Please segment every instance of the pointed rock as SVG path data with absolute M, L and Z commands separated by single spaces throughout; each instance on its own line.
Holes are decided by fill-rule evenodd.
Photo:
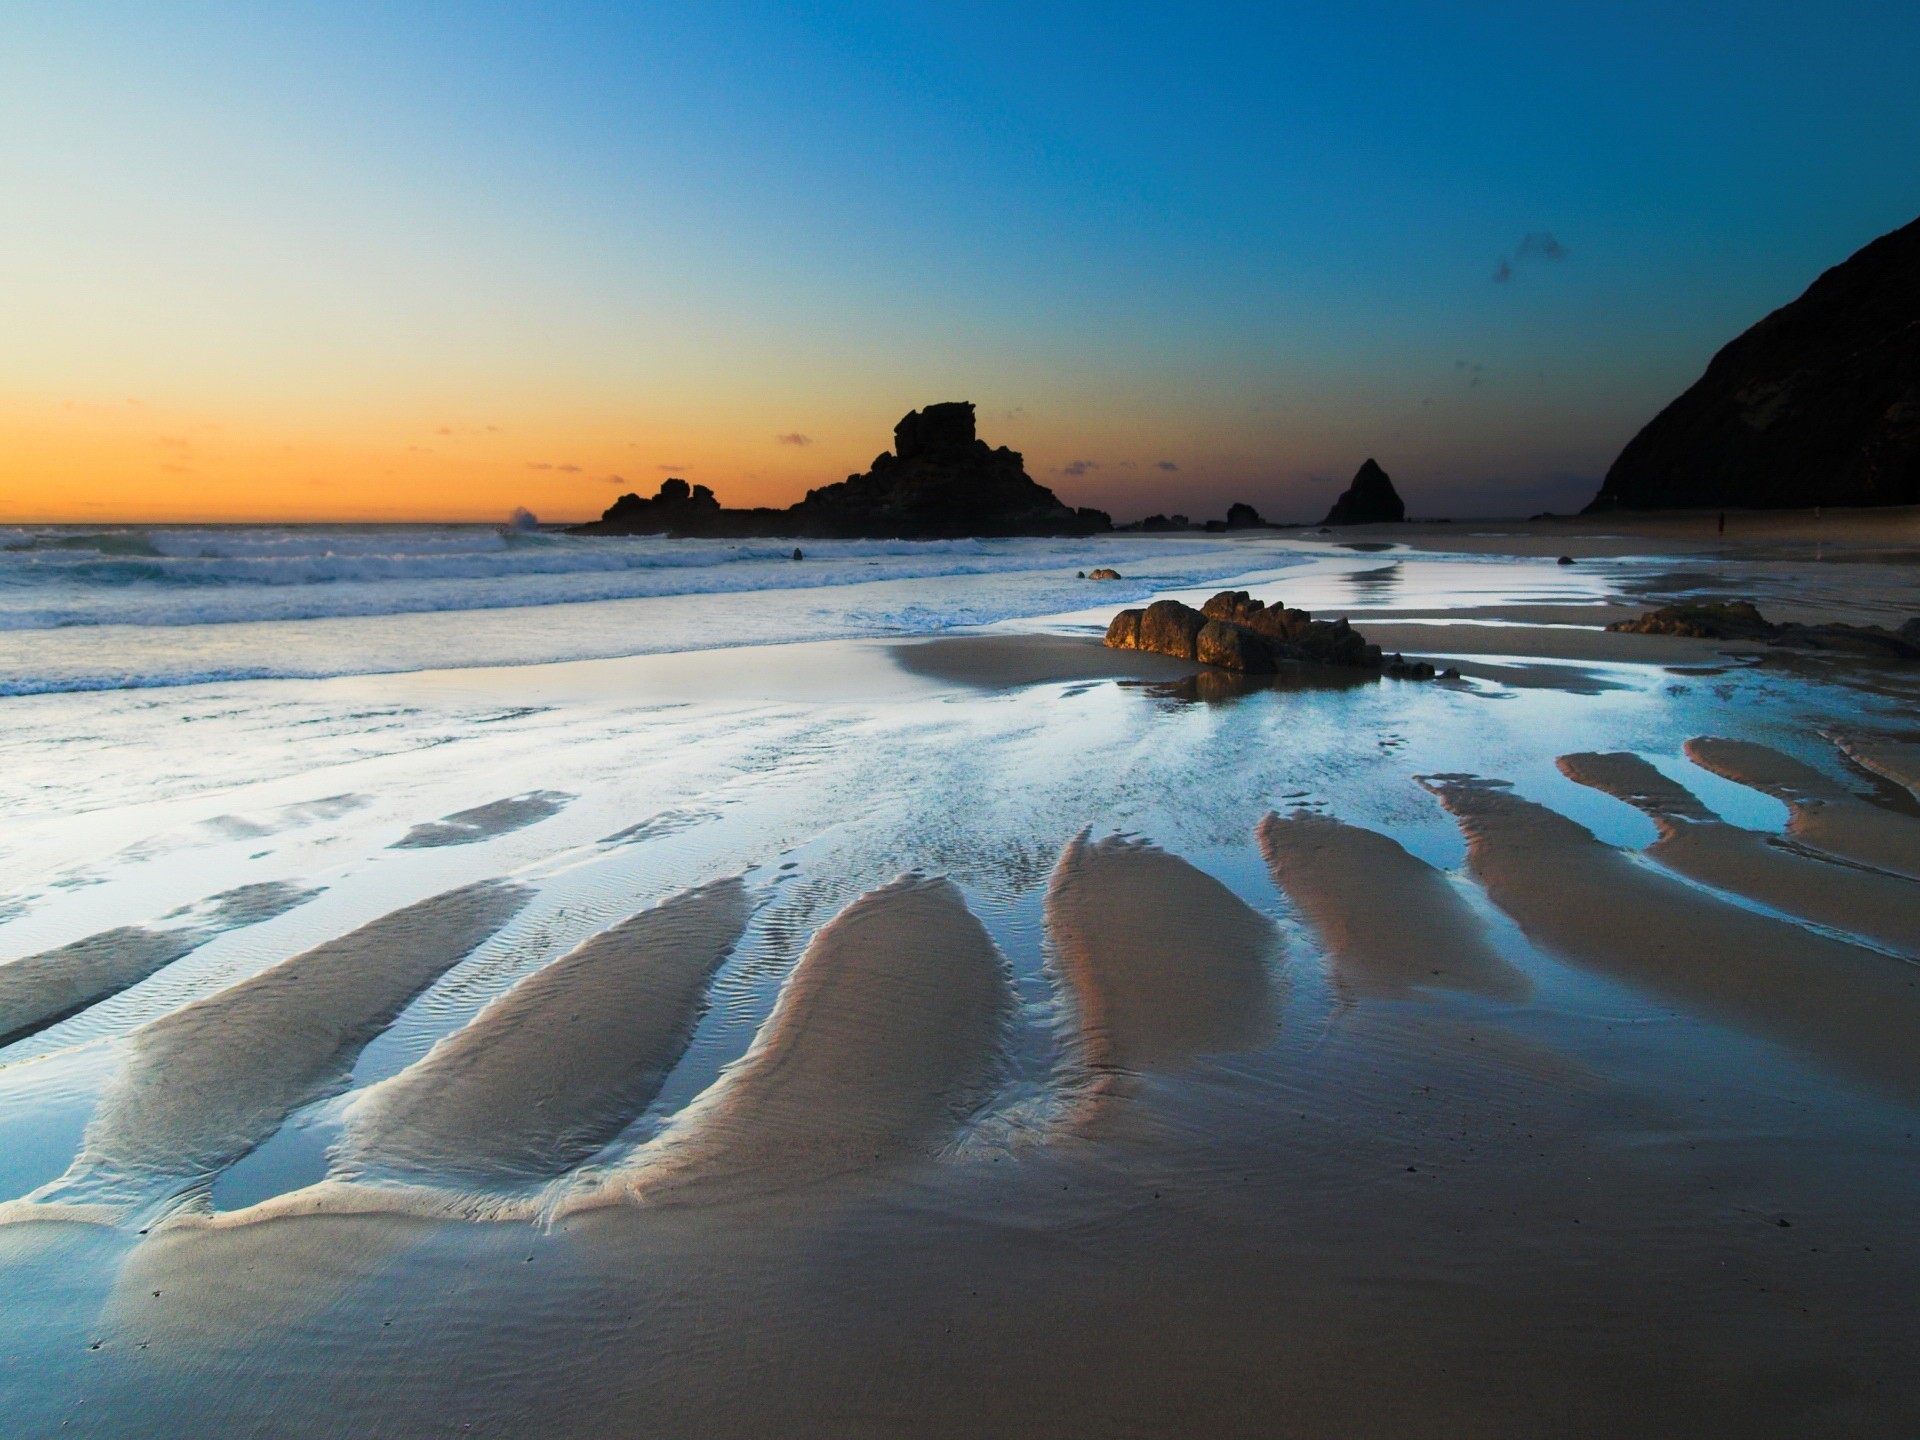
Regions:
M 1387 474 L 1374 459 L 1369 458 L 1362 465 L 1348 488 L 1337 500 L 1322 523 L 1328 525 L 1342 525 L 1401 522 L 1405 517 L 1405 507 Z

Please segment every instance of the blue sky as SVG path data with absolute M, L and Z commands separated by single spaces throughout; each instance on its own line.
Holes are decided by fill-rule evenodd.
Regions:
M 1078 503 L 1216 514 L 1235 497 L 1282 516 L 1315 512 L 1368 454 L 1379 456 L 1419 513 L 1517 513 L 1581 503 L 1620 446 L 1732 336 L 1862 244 L 1920 212 L 1920 6 L 1158 5 L 27 5 L 0 19 L 0 417 L 27 437 L 0 513 L 199 504 L 208 515 L 281 489 L 311 510 L 377 514 L 403 491 L 426 513 L 493 513 L 512 495 L 552 514 L 597 512 L 615 480 L 637 486 L 672 464 L 741 503 L 780 501 L 867 464 L 903 410 L 935 399 L 976 399 L 985 435 L 1025 451 L 1032 473 Z M 149 429 L 198 435 L 191 465 L 158 468 L 134 419 L 99 415 L 132 399 Z

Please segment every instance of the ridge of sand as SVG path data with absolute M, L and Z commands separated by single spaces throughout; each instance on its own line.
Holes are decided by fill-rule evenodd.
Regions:
M 997 1071 L 1012 998 L 1006 963 L 951 881 L 908 874 L 855 900 L 816 933 L 748 1051 L 659 1138 L 597 1192 L 584 1193 L 569 1209 L 621 1200 L 708 1199 L 809 1184 L 880 1164 L 932 1155 L 984 1096 Z
M 1059 971 L 1076 1003 L 1080 1059 L 1091 1071 L 1124 1073 L 1179 1064 L 1199 1055 L 1257 1048 L 1270 1038 L 1278 1015 L 1271 965 L 1281 946 L 1277 929 L 1213 877 L 1154 845 L 1117 836 L 1090 844 L 1085 831 L 1064 848 L 1053 873 L 1044 909 Z
M 1785 801 L 1791 812 L 1787 834 L 1799 842 L 1837 857 L 1920 880 L 1920 820 L 1871 805 L 1815 769 L 1774 749 L 1751 742 L 1713 737 L 1697 737 L 1685 743 L 1687 758 L 1716 774 Z
M 0 1047 L 24 1039 L 139 983 L 222 933 L 284 913 L 317 892 L 281 882 L 262 882 L 217 895 L 202 903 L 213 908 L 198 922 L 170 929 L 124 925 L 0 965 Z
M 564 792 L 542 790 L 500 799 L 447 815 L 436 821 L 416 824 L 399 840 L 392 843 L 390 849 L 422 849 L 472 844 L 520 829 L 557 814 L 575 797 Z
M 1920 799 L 1920 743 L 1909 741 L 1885 741 L 1853 736 L 1840 736 L 1835 741 L 1847 756 L 1862 767 L 1900 786 Z
M 1421 780 L 1459 823 L 1468 841 L 1470 865 L 1489 893 L 1532 940 L 1585 968 L 1809 1054 L 1832 1069 L 1864 1079 L 1910 1102 L 1920 1100 L 1920 967 L 1720 901 L 1645 867 L 1555 811 L 1517 796 L 1503 783 L 1470 776 L 1431 776 Z
M 708 982 L 742 935 L 751 909 L 743 882 L 730 878 L 683 892 L 602 932 L 514 985 L 413 1065 L 371 1088 L 348 1109 L 334 1169 L 341 1174 L 385 1170 L 486 1179 L 552 1177 L 589 1158 L 649 1104 L 688 1043 L 704 1006 Z
M 182 1193 L 265 1139 L 294 1110 L 344 1081 L 353 1056 L 428 985 L 500 927 L 531 897 L 525 887 L 489 880 L 406 906 L 145 1025 L 130 1036 L 123 1065 L 87 1128 L 82 1150 L 66 1174 L 22 1201 L 23 1213 L 49 1203 L 99 1206 L 102 1216 Z
M 1338 989 L 1368 998 L 1405 998 L 1427 988 L 1447 988 L 1505 1000 L 1522 1000 L 1531 992 L 1528 980 L 1492 948 L 1483 923 L 1440 872 L 1384 834 L 1303 809 L 1284 818 L 1271 812 L 1258 825 L 1258 841 L 1274 880 L 1319 933 Z
M 1759 901 L 1772 908 L 1833 929 L 1859 935 L 1907 955 L 1920 954 L 1920 885 L 1848 866 L 1829 863 L 1807 853 L 1783 848 L 1757 833 L 1720 821 L 1690 792 L 1634 753 L 1584 753 L 1561 756 L 1557 765 L 1570 779 L 1635 806 L 1654 819 L 1660 836 L 1645 853 L 1668 868 L 1713 887 Z

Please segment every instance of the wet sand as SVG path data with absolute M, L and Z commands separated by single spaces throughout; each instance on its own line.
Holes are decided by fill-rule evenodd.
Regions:
M 1009 1005 L 1003 959 L 956 889 L 944 880 L 909 876 L 859 898 L 821 929 L 796 967 L 759 1036 L 738 1065 L 666 1135 L 642 1153 L 615 1185 L 642 1201 L 713 1199 L 807 1184 L 934 1154 L 985 1094 L 993 1076 Z
M 1492 898 L 1533 940 L 1566 959 L 1733 1023 L 1882 1087 L 1909 1104 L 1920 1101 L 1920 966 L 1728 904 L 1642 866 L 1555 811 L 1517 796 L 1502 784 L 1468 776 L 1435 776 L 1427 786 L 1463 828 L 1472 868 Z
M 1451 989 L 1506 1000 L 1524 999 L 1531 987 L 1491 946 L 1484 925 L 1439 871 L 1412 855 L 1386 835 L 1308 811 L 1296 811 L 1284 818 L 1270 813 L 1261 823 L 1258 842 L 1276 881 L 1317 930 L 1333 965 L 1336 982 L 1355 997 L 1402 998 L 1425 989 Z
M 1046 914 L 1062 974 L 1073 998 L 1081 1063 L 1100 1076 L 1179 1065 L 1197 1056 L 1254 1048 L 1269 1037 L 1276 1013 L 1274 971 L 1280 942 L 1272 926 L 1218 881 L 1153 845 L 1116 836 L 1094 843 L 1081 835 L 1062 853 L 1049 885 Z
M 1654 819 L 1660 837 L 1646 854 L 1672 870 L 1720 890 L 1759 901 L 1769 907 L 1836 930 L 1862 936 L 1910 958 L 1920 957 L 1920 884 L 1824 861 L 1812 854 L 1782 847 L 1763 835 L 1722 822 L 1693 795 L 1637 755 L 1572 754 L 1559 758 L 1560 769 L 1571 779 L 1636 806 Z
M 285 883 L 267 882 L 216 895 L 184 916 L 167 917 L 177 922 L 170 928 L 127 926 L 105 931 L 51 950 L 0 965 L 0 1046 L 27 1037 L 133 985 L 230 929 L 268 919 L 307 899 L 312 892 Z
M 1286 570 L 1255 593 L 1301 594 L 1414 652 L 1470 655 L 1462 682 L 1283 689 L 1143 673 L 1097 644 L 1098 613 L 1062 618 L 1061 633 L 797 646 L 507 671 L 376 677 L 313 690 L 401 735 L 390 751 L 203 804 L 43 822 L 50 843 L 121 857 L 0 922 L 22 957 L 126 928 L 218 887 L 285 872 L 326 890 L 256 931 L 239 926 L 0 1059 L 0 1176 L 18 1175 L 0 1234 L 0 1411 L 19 1434 L 588 1435 L 1840 1436 L 1920 1432 L 1920 1354 L 1908 1318 L 1919 1282 L 1920 967 L 1910 963 L 1912 806 L 1809 737 L 1845 735 L 1853 763 L 1897 780 L 1904 671 L 1595 630 L 1650 595 L 1746 586 L 1846 618 L 1848 595 L 1897 615 L 1908 526 L 1845 539 L 1858 517 L 1756 520 L 1751 540 L 1718 542 L 1707 517 L 1358 529 L 1323 543 L 1448 543 L 1487 560 L 1435 564 L 1474 604 L 1427 603 L 1419 551 L 1372 552 L 1376 570 Z M 221 852 L 176 846 L 211 814 L 294 814 L 347 786 L 369 805 Z M 1676 786 L 1647 763 L 1707 734 L 1722 770 Z M 497 798 L 573 797 L 520 824 Z M 427 815 L 455 842 L 391 848 Z M 1746 829 L 1773 803 L 1792 809 L 1782 836 Z M 1516 553 L 1512 603 L 1487 599 Z
M 428 984 L 502 925 L 528 898 L 524 889 L 485 882 L 411 906 L 153 1022 L 130 1037 L 122 1067 L 87 1130 L 84 1146 L 67 1175 L 15 1208 L 9 1218 L 30 1218 L 35 1203 L 58 1213 L 117 1215 L 144 1201 L 163 1201 L 181 1194 L 264 1139 L 292 1110 L 342 1080 L 350 1058 Z
M 481 1183 L 552 1178 L 589 1158 L 649 1104 L 691 1036 L 711 975 L 741 937 L 750 905 L 738 880 L 724 880 L 672 898 L 615 926 L 516 985 L 414 1065 L 369 1090 L 350 1110 L 334 1167 L 337 1175 L 400 1174 L 445 1181 L 466 1177 Z
M 1920 800 L 1920 742 L 1871 740 L 1857 737 L 1843 737 L 1839 743 L 1847 756 L 1861 766 L 1899 785 Z
M 1699 736 L 1685 744 L 1688 758 L 1713 773 L 1764 792 L 1786 802 L 1792 814 L 1787 832 L 1794 840 L 1827 854 L 1909 878 L 1920 879 L 1920 820 L 1871 805 L 1816 769 L 1777 751 L 1752 742 Z
M 1037 683 L 1105 679 L 1174 680 L 1194 673 L 1198 667 L 1191 662 L 1141 651 L 1109 649 L 1099 638 L 1040 635 L 972 635 L 908 642 L 890 648 L 891 659 L 908 673 L 939 682 L 992 690 L 1011 689 Z

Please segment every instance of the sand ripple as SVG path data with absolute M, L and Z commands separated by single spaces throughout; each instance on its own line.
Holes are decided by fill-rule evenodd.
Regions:
M 1437 776 L 1425 782 L 1465 831 L 1473 870 L 1492 897 L 1534 941 L 1587 968 L 1691 1009 L 1729 1021 L 1912 1101 L 1920 1099 L 1920 967 L 1723 902 L 1636 862 L 1566 817 L 1514 794 L 1503 783 L 1465 776 Z
M 67 1174 L 29 1199 L 40 1204 L 101 1207 L 108 1213 L 182 1193 L 260 1143 L 295 1109 L 345 1081 L 354 1056 L 425 987 L 507 921 L 530 896 L 524 887 L 484 881 L 405 907 L 135 1030 L 121 1073 L 114 1079 L 86 1133 L 83 1149 Z
M 1701 736 L 1686 743 L 1686 755 L 1696 763 L 1718 775 L 1774 796 L 1790 806 L 1789 835 L 1802 844 L 1854 862 L 1920 879 L 1920 821 L 1867 803 L 1812 767 L 1757 743 Z
M 1285 818 L 1270 813 L 1259 826 L 1259 843 L 1276 880 L 1319 933 L 1333 967 L 1335 983 L 1350 994 L 1397 999 L 1426 988 L 1455 989 L 1503 999 L 1523 999 L 1529 991 L 1528 981 L 1491 947 L 1484 926 L 1442 873 L 1411 854 L 1386 835 L 1302 809 Z
M 704 1004 L 708 980 L 740 939 L 751 907 L 740 880 L 727 879 L 678 895 L 615 926 L 523 980 L 410 1068 L 369 1090 L 349 1111 L 337 1170 L 415 1172 L 428 1176 L 550 1178 L 587 1159 L 646 1107 L 687 1045 Z
M 1654 818 L 1660 837 L 1646 853 L 1670 869 L 1716 888 L 1757 900 L 1771 908 L 1829 927 L 1864 937 L 1908 955 L 1920 954 L 1920 885 L 1843 865 L 1837 865 L 1779 846 L 1760 834 L 1721 822 L 1697 798 L 1637 755 L 1581 753 L 1560 757 L 1559 767 L 1573 780 L 1632 804 Z
M 52 950 L 0 965 L 0 1046 L 26 1037 L 134 985 L 223 932 L 281 914 L 315 893 L 286 883 L 266 882 L 226 892 L 203 903 L 194 922 L 170 929 L 129 926 L 105 931 Z
M 623 1180 L 641 1199 L 718 1195 L 795 1185 L 935 1152 L 983 1098 L 997 1072 L 1011 1000 L 1005 961 L 954 885 L 946 880 L 907 876 L 857 899 L 815 935 L 749 1052 L 635 1163 Z
M 1045 911 L 1061 969 L 1077 1005 L 1082 1059 L 1093 1070 L 1128 1072 L 1178 1064 L 1197 1055 L 1256 1048 L 1273 1034 L 1276 996 L 1271 964 L 1280 947 L 1275 927 L 1212 877 L 1150 844 L 1113 837 L 1091 844 L 1084 835 L 1070 843 L 1056 864 Z

